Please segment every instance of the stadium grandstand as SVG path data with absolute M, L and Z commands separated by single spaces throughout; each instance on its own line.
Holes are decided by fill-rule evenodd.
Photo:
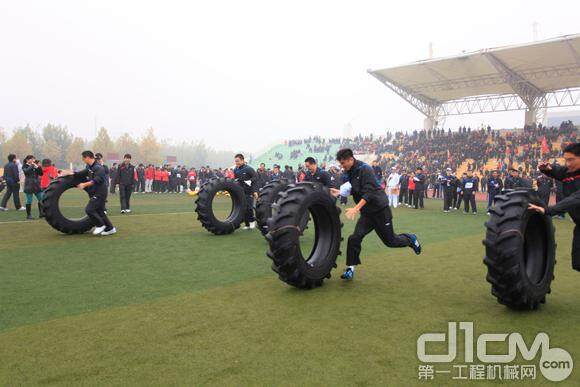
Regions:
M 580 141 L 578 129 L 571 121 L 564 121 L 558 126 L 546 127 L 539 125 L 522 129 L 493 129 L 489 126 L 475 129 L 461 127 L 456 131 L 439 129 L 408 132 L 389 132 L 384 136 L 360 135 L 350 139 L 327 139 L 316 137 L 298 140 L 288 140 L 283 144 L 277 145 L 253 161 L 255 165 L 264 162 L 269 169 L 273 164 L 288 165 L 298 169 L 305 157 L 312 155 L 327 166 L 335 165 L 334 157 L 337 150 L 342 147 L 351 147 L 359 159 L 367 161 L 378 161 L 384 169 L 393 166 L 408 170 L 421 166 L 434 173 L 450 166 L 459 176 L 468 169 L 483 174 L 487 171 L 496 170 L 505 171 L 512 167 L 529 174 L 535 170 L 540 160 L 551 159 L 561 163 L 562 149 L 566 143 Z

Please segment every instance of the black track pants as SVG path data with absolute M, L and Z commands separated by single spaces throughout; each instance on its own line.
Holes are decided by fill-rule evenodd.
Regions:
M 388 207 L 383 210 L 373 214 L 362 214 L 357 222 L 354 232 L 348 239 L 347 252 L 347 265 L 357 265 L 361 263 L 360 258 L 361 247 L 362 241 L 367 234 L 374 230 L 385 245 L 392 248 L 409 247 L 411 244 L 410 239 L 404 235 L 398 235 L 394 233 L 391 211 Z
M 104 212 L 105 208 L 106 199 L 99 196 L 92 196 L 89 201 L 85 209 L 86 214 L 91 218 L 96 227 L 100 227 L 105 225 L 107 231 L 113 228 L 113 226 L 107 216 Z

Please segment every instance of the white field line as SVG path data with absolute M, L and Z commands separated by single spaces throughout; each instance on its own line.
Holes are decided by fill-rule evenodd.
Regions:
M 126 218 L 135 217 L 153 216 L 160 215 L 170 215 L 185 214 L 189 214 L 191 215 L 195 213 L 192 211 L 190 212 L 177 212 L 159 213 L 137 214 L 119 215 L 115 215 L 109 216 L 109 218 L 126 217 Z M 34 223 L 33 221 L 27 220 L 19 220 L 15 221 L 6 221 L 4 222 L 0 221 L 0 225 L 6 224 L 27 223 Z M 37 220 L 39 219 L 34 219 Z

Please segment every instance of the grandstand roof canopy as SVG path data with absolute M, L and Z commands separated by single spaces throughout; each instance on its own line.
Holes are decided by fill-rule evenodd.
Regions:
M 580 34 L 527 44 L 485 49 L 452 57 L 419 61 L 407 65 L 371 71 L 373 75 L 382 77 L 418 96 L 440 103 L 472 96 L 498 94 L 518 94 L 509 81 L 505 73 L 510 73 L 545 93 L 566 88 L 580 87 Z
M 580 33 L 528 44 L 485 49 L 447 58 L 424 60 L 402 66 L 377 70 L 367 70 L 372 75 L 426 116 L 425 126 L 430 128 L 435 126 L 439 117 L 454 115 L 516 110 L 526 110 L 526 125 L 535 123 L 539 113 L 550 107 L 580 106 Z

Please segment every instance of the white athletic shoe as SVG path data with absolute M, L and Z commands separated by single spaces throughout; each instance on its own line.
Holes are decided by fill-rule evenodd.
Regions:
M 112 228 L 112 229 L 108 231 L 104 231 L 100 233 L 100 235 L 105 236 L 115 234 L 117 232 L 115 227 Z
M 0 211 L 8 211 L 8 208 L 2 207 L 0 207 Z
M 123 208 L 121 211 L 122 214 L 126 212 Z
M 255 221 L 250 223 L 250 227 L 248 228 L 252 229 L 255 229 L 256 226 L 256 222 Z
M 125 212 L 127 213 L 131 213 L 131 210 L 130 209 L 126 209 Z
M 95 227 L 92 234 L 94 235 L 98 235 L 102 233 L 106 228 L 106 226 L 102 225 L 104 226 L 99 227 Z
M 26 211 L 26 208 L 25 207 L 21 207 L 17 210 L 20 211 Z
M 249 230 L 251 228 L 249 226 L 245 226 L 241 229 L 245 230 Z

